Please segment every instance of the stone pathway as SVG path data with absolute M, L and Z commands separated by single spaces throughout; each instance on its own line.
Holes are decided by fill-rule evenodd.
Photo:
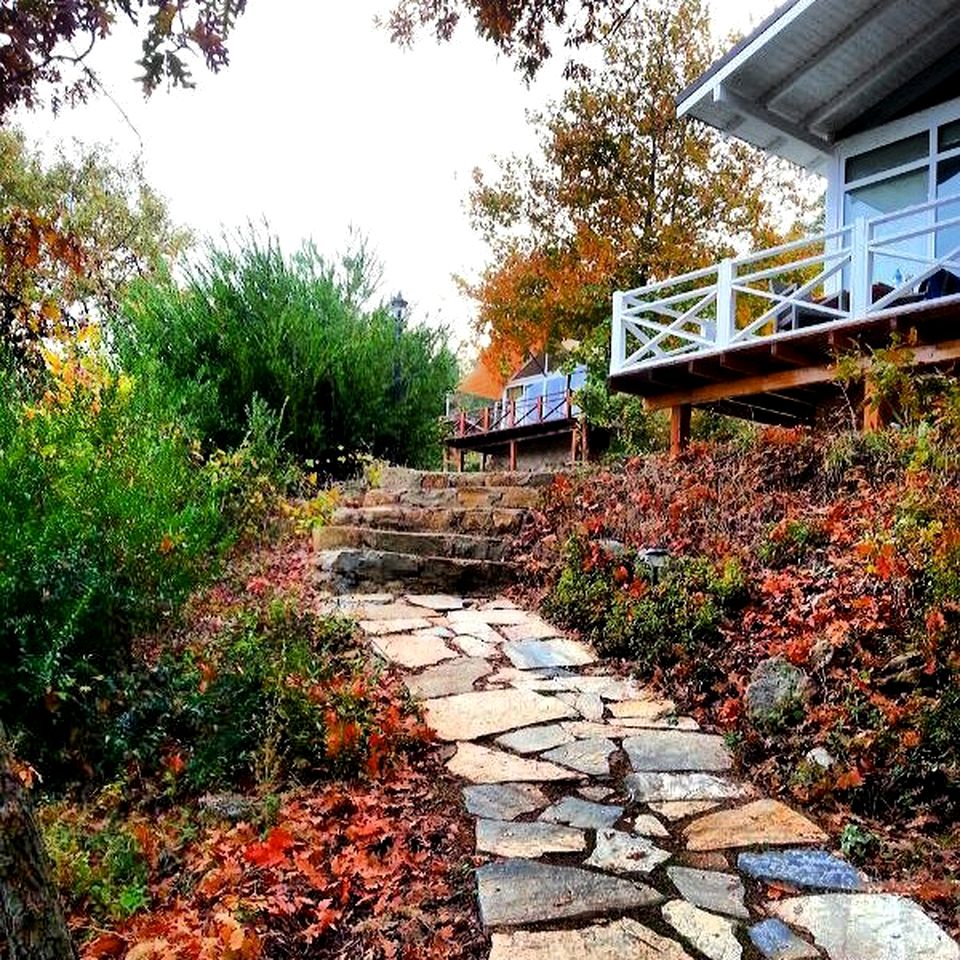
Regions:
M 692 718 L 675 716 L 674 704 L 607 670 L 588 648 L 506 600 L 479 601 L 455 596 L 340 596 L 339 608 L 357 619 L 376 652 L 406 671 L 410 693 L 422 700 L 426 719 L 449 749 L 448 770 L 464 780 L 464 806 L 476 817 L 477 887 L 482 920 L 492 934 L 491 960 L 804 960 L 960 960 L 960 948 L 919 906 L 904 897 L 870 892 L 870 881 L 827 849 L 827 837 L 811 820 L 729 776 L 732 760 L 721 737 L 700 732 Z M 795 894 L 765 902 L 768 881 Z

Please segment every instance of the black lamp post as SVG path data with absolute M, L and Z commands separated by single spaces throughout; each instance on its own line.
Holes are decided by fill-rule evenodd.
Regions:
M 395 403 L 399 401 L 401 394 L 401 377 L 399 352 L 400 340 L 409 305 L 398 290 L 388 305 L 388 311 L 394 322 L 394 332 L 395 348 L 393 368 L 393 394 Z

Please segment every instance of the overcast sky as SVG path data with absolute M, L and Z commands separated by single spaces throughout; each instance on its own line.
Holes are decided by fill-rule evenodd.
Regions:
M 367 234 L 386 266 L 384 297 L 399 288 L 420 317 L 449 324 L 459 339 L 468 339 L 473 307 L 457 293 L 451 274 L 475 275 L 483 266 L 485 249 L 470 230 L 464 204 L 474 166 L 491 167 L 490 156 L 529 151 L 535 145 L 524 114 L 562 92 L 559 57 L 528 90 L 513 69 L 464 24 L 452 44 L 438 45 L 425 36 L 411 51 L 399 50 L 372 21 L 387 9 L 390 0 L 252 0 L 230 41 L 231 65 L 215 77 L 198 67 L 194 91 L 159 91 L 145 102 L 134 82 L 137 36 L 122 30 L 101 44 L 90 61 L 117 105 L 103 97 L 53 118 L 43 112 L 21 114 L 16 120 L 34 141 L 78 140 L 109 142 L 120 160 L 141 154 L 149 181 L 167 198 L 174 218 L 204 236 L 265 218 L 288 250 L 311 236 L 325 253 L 340 250 L 351 223 Z M 725 36 L 731 29 L 747 29 L 774 9 L 776 0 L 712 0 L 716 33 Z

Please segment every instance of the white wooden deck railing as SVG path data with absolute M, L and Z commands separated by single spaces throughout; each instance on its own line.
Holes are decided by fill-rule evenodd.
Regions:
M 859 219 L 849 226 L 761 251 L 634 290 L 613 294 L 611 374 L 615 375 L 696 356 L 723 351 L 752 340 L 789 338 L 797 329 L 826 328 L 848 320 L 869 317 L 914 302 L 942 295 L 960 302 L 960 214 L 960 197 L 949 197 L 869 220 Z M 945 276 L 944 271 L 957 281 L 957 291 L 944 293 L 930 279 Z

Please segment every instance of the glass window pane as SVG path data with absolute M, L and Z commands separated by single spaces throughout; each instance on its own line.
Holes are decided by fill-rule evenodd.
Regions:
M 844 201 L 844 221 L 849 224 L 858 216 L 869 219 L 927 202 L 927 168 L 919 171 L 904 174 L 847 192 Z M 882 283 L 896 287 L 920 270 L 928 249 L 928 234 L 890 243 L 874 256 L 872 283 Z M 922 211 L 908 216 L 900 217 L 882 225 L 874 235 L 874 239 L 889 238 L 924 226 L 928 221 L 928 212 Z
M 927 157 L 929 153 L 929 137 L 927 133 L 921 133 L 849 158 L 846 162 L 845 182 L 851 182 Z
M 960 217 L 960 156 L 939 163 L 937 167 L 937 199 L 956 196 L 958 201 L 945 204 L 937 209 L 937 221 L 944 221 Z M 960 224 L 938 228 L 936 239 L 936 251 L 938 257 L 952 254 L 960 248 Z
M 960 120 L 957 120 L 940 127 L 938 133 L 938 149 L 940 152 L 955 148 L 960 147 Z

